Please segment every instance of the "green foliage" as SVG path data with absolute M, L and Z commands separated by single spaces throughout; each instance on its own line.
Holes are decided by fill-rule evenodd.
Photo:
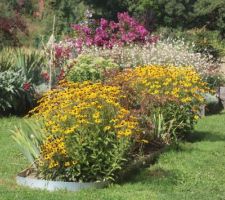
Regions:
M 46 0 L 45 3 L 45 7 L 42 20 L 41 20 L 45 25 L 45 34 L 50 35 L 51 31 L 52 30 L 48 27 L 52 27 L 53 17 L 54 16 L 56 16 L 56 35 L 63 35 L 64 33 L 68 33 L 72 30 L 71 29 L 70 27 L 71 23 L 75 23 L 82 20 L 84 16 L 84 13 L 86 8 L 81 0 L 81 3 L 77 0 L 69 0 L 65 1 L 57 0 Z
M 23 125 L 22 123 L 15 127 L 15 130 L 12 130 L 13 135 L 12 136 L 12 137 L 19 147 L 21 151 L 27 159 L 31 165 L 35 166 L 36 167 L 35 161 L 39 158 L 40 154 L 42 141 L 43 141 L 46 135 L 43 128 L 40 123 L 34 120 L 24 120 L 24 121 Z
M 117 68 L 118 68 L 118 65 L 114 63 L 112 59 L 107 59 L 100 57 L 96 57 L 89 55 L 81 55 L 76 59 L 75 59 L 74 63 L 71 68 L 68 74 L 67 79 L 70 81 L 77 82 L 90 80 L 93 81 L 100 80 L 104 80 L 104 72 L 105 72 L 110 69 Z
M 38 51 L 33 49 L 17 48 L 4 48 L 0 53 L 0 71 L 4 71 L 8 70 L 17 71 L 22 70 L 24 81 L 31 82 L 36 85 L 40 84 L 41 78 L 41 72 L 46 66 L 47 61 L 42 53 Z
M 0 72 L 0 115 L 17 114 L 21 114 L 25 112 L 34 105 L 34 91 L 32 87 L 30 88 L 29 92 L 26 92 L 23 88 L 23 77 L 22 70 L 16 71 L 18 72 L 10 71 L 9 70 L 4 72 Z
M 103 16 L 104 17 L 112 19 L 116 19 L 117 18 L 117 14 L 118 12 L 122 12 L 127 10 L 127 0 L 122 1 L 120 0 L 106 0 L 108 1 L 100 0 L 80 0 L 78 1 L 83 2 L 89 6 L 89 7 L 93 7 L 95 10 L 94 16 L 98 18 Z
M 35 94 L 37 88 L 43 81 L 41 74 L 42 70 L 45 66 L 45 59 L 42 55 L 35 51 L 22 49 L 3 49 L 0 53 L 0 111 L 0 115 L 11 114 L 22 114 L 29 110 L 30 108 L 34 106 L 36 101 Z
M 201 26 L 206 25 L 207 28 L 213 30 L 218 30 L 224 39 L 225 35 L 225 1 L 223 0 L 213 0 L 215 1 L 207 0 L 197 0 L 193 6 L 194 8 L 193 16 L 194 20 L 197 20 L 194 24 L 196 23 L 197 26 Z
M 147 25 L 151 28 L 155 28 L 154 24 L 157 24 L 159 26 L 187 29 L 188 28 L 201 27 L 206 26 L 207 29 L 211 30 L 215 30 L 219 31 L 220 35 L 224 38 L 225 34 L 225 0 L 217 0 L 213 1 L 209 0 L 159 0 L 161 1 L 155 0 L 139 0 L 134 3 L 128 0 L 127 2 L 128 9 L 135 14 L 143 16 L 143 13 L 147 13 L 145 18 Z
M 170 119 L 170 120 L 166 122 L 163 115 L 159 110 L 158 112 L 157 112 L 153 114 L 152 123 L 154 127 L 153 132 L 153 136 L 154 134 L 155 139 L 159 139 L 160 140 L 164 143 L 166 144 L 170 144 L 177 141 L 177 138 L 175 132 L 177 127 L 175 127 L 173 126 L 174 122 L 176 119 Z
M 14 51 L 13 53 L 12 49 L 8 48 L 4 48 L 1 52 L 0 50 L 0 72 L 3 72 L 8 70 L 12 68 L 13 62 L 13 55 Z
M 200 28 L 196 28 L 187 30 L 183 30 L 170 28 L 160 27 L 157 32 L 163 36 L 161 37 L 169 38 L 167 37 L 178 39 L 182 38 L 185 42 L 194 43 L 194 48 L 192 49 L 196 52 L 202 53 L 208 55 L 212 55 L 215 59 L 219 59 L 225 55 L 225 43 L 222 39 L 220 35 L 219 31 L 210 31 L 205 28 L 206 27 Z
M 207 82 L 209 87 L 212 89 L 217 90 L 220 86 L 224 86 L 225 84 L 225 77 L 223 75 L 219 74 L 213 74 L 211 75 L 210 75 L 206 77 L 205 78 L 205 82 Z
M 1 148 L 0 157 L 1 168 L 0 166 L 1 179 L 4 184 L 0 186 L 1 198 L 5 200 L 19 200 L 23 199 L 30 200 L 59 200 L 63 199 L 72 200 L 82 200 L 86 199 L 91 200 L 121 199 L 138 200 L 146 200 L 150 198 L 153 200 L 172 200 L 191 199 L 195 200 L 204 199 L 222 199 L 225 195 L 225 176 L 224 169 L 225 159 L 224 155 L 225 151 L 224 147 L 225 145 L 225 113 L 202 118 L 198 123 L 193 133 L 188 137 L 189 141 L 181 142 L 178 151 L 171 148 L 159 156 L 156 163 L 141 169 L 129 176 L 121 185 L 115 184 L 103 189 L 84 190 L 79 192 L 73 192 L 61 191 L 51 192 L 29 189 L 29 188 L 17 186 L 12 190 L 12 186 L 15 186 L 15 175 L 27 165 L 16 145 L 10 136 L 10 128 L 19 123 L 23 123 L 24 119 L 18 118 L 8 118 L 0 119 L 0 144 Z M 174 188 L 176 183 L 176 190 Z
M 118 173 L 123 169 L 124 165 L 128 159 L 128 154 L 127 154 L 130 150 L 131 143 L 128 138 L 124 137 L 119 138 L 113 133 L 106 133 L 98 131 L 90 131 L 86 132 L 83 132 L 72 135 L 67 139 L 66 144 L 69 154 L 73 160 L 76 160 L 80 163 L 69 169 L 67 169 L 67 177 L 74 177 L 74 181 L 92 182 L 93 181 L 104 181 L 106 180 L 111 181 L 115 181 L 116 178 L 118 178 Z
M 15 58 L 14 61 L 13 65 L 11 69 L 16 71 L 22 69 L 22 72 L 24 79 L 25 82 L 29 82 L 37 86 L 43 82 L 41 75 L 42 70 L 46 67 L 46 61 L 43 55 L 39 53 L 35 50 L 17 49 L 19 50 L 16 50 L 14 58 Z
M 195 117 L 197 116 L 198 119 L 197 113 L 196 115 L 192 110 L 194 108 L 189 105 L 184 105 L 177 103 L 173 102 L 175 103 L 171 103 L 167 104 L 161 108 L 161 112 L 164 118 L 165 122 L 168 122 L 167 127 L 170 127 L 171 133 L 170 131 L 171 136 L 171 140 L 176 142 L 178 138 L 181 138 L 185 136 L 185 134 L 189 133 L 193 130 L 195 121 L 196 121 Z

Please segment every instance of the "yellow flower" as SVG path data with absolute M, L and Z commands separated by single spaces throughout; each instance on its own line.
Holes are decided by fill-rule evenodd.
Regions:
M 196 114 L 194 117 L 195 120 L 198 120 L 199 118 L 198 114 L 197 116 Z
M 69 167 L 71 165 L 70 162 L 65 162 L 64 165 L 65 167 Z

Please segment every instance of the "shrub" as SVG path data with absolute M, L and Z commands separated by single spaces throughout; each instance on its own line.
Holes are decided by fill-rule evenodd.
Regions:
M 171 129 L 170 137 L 179 137 L 179 134 L 190 131 L 193 127 L 193 123 L 198 117 L 200 107 L 204 102 L 204 98 L 203 94 L 209 91 L 206 85 L 202 80 L 198 73 L 191 67 L 182 68 L 170 66 L 147 66 L 143 67 L 139 67 L 132 69 L 128 69 L 116 75 L 113 73 L 107 82 L 107 84 L 120 86 L 125 93 L 126 99 L 123 103 L 125 107 L 135 113 L 138 113 L 139 119 L 139 124 L 142 125 L 143 135 L 145 139 L 155 140 L 152 130 L 154 131 L 154 125 L 151 129 L 153 116 L 156 115 L 162 114 L 165 122 L 167 125 L 166 129 Z M 169 128 L 170 125 L 174 126 Z
M 25 23 L 18 14 L 16 16 L 10 17 L 0 16 L 0 36 L 1 40 L 0 49 L 1 49 L 7 46 L 19 46 L 20 44 L 20 42 L 18 38 L 19 33 L 28 34 L 27 29 L 27 27 Z
M 16 72 L 10 71 L 0 72 L 0 116 L 4 115 L 15 114 L 22 114 L 27 111 L 34 106 L 34 89 L 30 83 L 24 81 L 23 77 L 22 70 Z
M 83 51 L 84 55 L 86 53 L 95 56 L 100 56 L 106 58 L 112 58 L 119 66 L 124 67 L 135 67 L 139 65 L 163 65 L 184 66 L 193 66 L 199 73 L 204 74 L 208 74 L 212 73 L 218 69 L 219 65 L 220 64 L 213 62 L 212 57 L 208 57 L 204 55 L 199 53 L 195 53 L 190 45 L 186 44 L 183 40 L 176 40 L 168 39 L 166 40 L 160 40 L 156 42 L 158 43 L 152 44 L 148 43 L 144 45 L 131 44 L 122 47 L 120 46 L 115 46 L 111 49 L 92 47 L 84 48 Z
M 224 75 L 217 73 L 215 74 L 211 74 L 204 79 L 208 84 L 211 89 L 218 90 L 218 89 L 220 86 L 224 86 L 225 84 L 225 79 Z
M 176 30 L 178 29 L 161 28 L 157 31 L 162 35 L 163 38 L 167 38 L 169 37 L 178 39 L 183 38 L 185 42 L 193 43 L 195 44 L 193 50 L 200 53 L 204 54 L 208 57 L 208 54 L 212 55 L 215 60 L 219 59 L 225 55 L 224 49 L 225 45 L 225 44 L 221 37 L 219 32 L 217 31 L 209 31 L 205 27 L 201 28 L 195 28 L 184 31 Z
M 103 80 L 104 78 L 104 72 L 107 70 L 115 68 L 118 68 L 118 65 L 114 63 L 111 59 L 105 59 L 101 57 L 96 57 L 89 55 L 81 55 L 76 59 L 74 60 L 74 64 L 70 65 L 70 69 L 68 74 L 67 77 L 68 80 L 71 81 L 75 82 L 80 81 L 84 81 L 91 80 L 89 81 Z
M 1 90 L 0 97 L 0 115 L 7 114 L 23 114 L 35 105 L 36 99 L 36 95 L 40 90 L 39 86 L 44 83 L 41 73 L 45 65 L 45 58 L 41 55 L 35 51 L 30 51 L 23 49 L 3 49 L 0 53 L 0 92 Z
M 90 27 L 85 24 L 72 25 L 72 27 L 75 31 L 76 35 L 77 38 L 75 40 L 76 46 L 79 50 L 80 49 L 85 45 L 89 46 L 93 45 L 100 46 L 104 46 L 108 48 L 110 48 L 117 44 L 118 45 L 123 45 L 128 43 L 139 42 L 144 43 L 149 40 L 149 31 L 142 25 L 138 23 L 135 19 L 130 16 L 126 12 L 124 13 L 119 13 L 117 14 L 118 22 L 113 21 L 109 21 L 103 18 L 100 19 L 100 22 L 95 22 L 96 24 L 95 23 L 94 27 L 92 23 Z
M 83 47 L 98 46 L 106 48 L 111 48 L 116 45 L 122 46 L 127 44 L 134 43 L 142 43 L 140 44 L 149 43 L 153 43 L 157 41 L 158 37 L 154 37 L 150 36 L 150 32 L 141 24 L 133 18 L 126 13 L 118 13 L 118 22 L 113 21 L 109 21 L 103 18 L 99 20 L 95 20 L 91 19 L 84 23 L 71 25 L 74 32 L 75 37 L 68 38 L 63 41 L 54 44 L 55 56 L 58 63 L 62 62 L 66 59 L 73 57 L 80 53 Z
M 134 134 L 137 123 L 135 118 L 131 116 L 129 111 L 120 106 L 119 100 L 121 98 L 121 90 L 117 87 L 109 86 L 105 86 L 100 83 L 92 84 L 88 82 L 80 83 L 70 83 L 62 82 L 59 88 L 51 91 L 44 95 L 40 102 L 39 106 L 34 109 L 31 113 L 36 113 L 36 116 L 43 117 L 45 127 L 48 132 L 48 136 L 41 148 L 41 155 L 39 159 L 39 176 L 46 179 L 70 181 L 77 181 L 84 182 L 94 181 L 113 180 L 117 177 L 118 173 L 127 160 L 127 155 L 131 147 L 131 136 Z

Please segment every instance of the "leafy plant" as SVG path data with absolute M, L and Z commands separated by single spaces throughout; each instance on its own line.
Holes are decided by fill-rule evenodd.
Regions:
M 13 59 L 14 51 L 10 48 L 5 48 L 1 50 L 0 53 L 0 72 L 1 72 L 11 69 L 13 66 Z
M 68 72 L 67 79 L 70 81 L 77 82 L 91 80 L 89 81 L 103 80 L 104 78 L 104 72 L 111 69 L 118 68 L 118 65 L 114 63 L 112 59 L 105 59 L 101 57 L 96 57 L 89 55 L 81 55 L 76 59 L 74 60 L 74 64 L 71 64 L 70 67 L 69 74 Z
M 151 144 L 155 139 L 159 139 L 158 136 L 162 134 L 162 140 L 164 132 L 167 135 L 165 141 L 169 142 L 173 140 L 175 141 L 184 134 L 191 131 L 193 128 L 194 123 L 198 117 L 200 107 L 204 102 L 204 93 L 208 92 L 209 90 L 206 83 L 202 80 L 200 76 L 192 67 L 157 66 L 151 65 L 149 66 L 130 68 L 119 73 L 110 75 L 105 83 L 112 85 L 121 87 L 122 92 L 123 91 L 126 98 L 122 103 L 128 110 L 132 110 L 139 120 L 139 127 L 143 133 L 139 135 L 138 141 L 146 140 Z
M 46 67 L 46 62 L 45 58 L 41 54 L 34 50 L 18 49 L 16 49 L 15 52 L 14 62 L 12 67 L 11 68 L 11 69 L 16 71 L 22 69 L 22 71 L 23 77 L 25 82 L 29 82 L 36 86 L 42 83 L 43 81 L 43 79 L 41 75 L 42 70 Z
M 0 115 L 18 114 L 22 114 L 28 110 L 34 105 L 34 100 L 33 102 L 34 96 L 34 89 L 29 83 L 25 83 L 23 79 L 22 72 L 22 70 L 16 72 L 10 71 L 0 72 Z
M 115 46 L 110 49 L 93 47 L 83 48 L 83 53 L 90 54 L 94 56 L 99 56 L 103 57 L 107 59 L 110 58 L 122 68 L 131 67 L 141 66 L 146 65 L 170 65 L 179 67 L 183 66 L 184 67 L 190 66 L 195 68 L 200 74 L 205 75 L 211 74 L 216 72 L 220 66 L 218 62 L 214 62 L 213 57 L 211 56 L 207 56 L 201 53 L 197 53 L 193 50 L 194 46 L 193 46 L 181 39 L 175 40 L 177 39 L 168 38 L 166 39 L 158 40 L 155 44 L 151 44 L 147 43 L 148 44 L 142 45 L 132 44 L 124 46 Z
M 45 58 L 39 53 L 35 51 L 23 49 L 12 49 L 8 48 L 1 51 L 0 54 L 0 111 L 0 115 L 19 114 L 23 114 L 35 105 L 36 99 L 36 95 L 39 90 L 39 87 L 44 84 L 44 80 L 42 76 L 42 71 L 45 67 Z
M 171 119 L 167 121 L 165 121 L 165 119 L 162 113 L 159 112 L 155 113 L 154 113 L 152 121 L 153 127 L 154 127 L 153 132 L 154 138 L 161 140 L 163 143 L 168 144 L 169 144 L 174 141 L 176 142 L 177 141 L 176 132 L 175 134 L 177 126 L 176 128 L 174 125 L 174 123 L 176 119 Z
M 30 163 L 32 166 L 37 167 L 36 162 L 36 161 L 40 156 L 42 141 L 45 139 L 46 135 L 46 134 L 40 122 L 38 122 L 34 120 L 28 119 L 30 120 L 25 120 L 23 124 L 21 124 L 15 128 L 12 132 L 13 133 L 12 137 L 17 144 L 20 148 L 21 151 Z
M 43 119 L 45 128 L 48 136 L 41 147 L 41 153 L 38 168 L 39 176 L 43 178 L 53 180 L 76 181 L 84 182 L 113 180 L 117 178 L 119 172 L 128 159 L 127 157 L 130 151 L 132 145 L 131 141 L 131 137 L 136 131 L 137 124 L 136 119 L 131 115 L 129 111 L 125 109 L 120 105 L 119 101 L 122 96 L 118 87 L 106 86 L 100 83 L 83 82 L 83 83 L 62 82 L 59 88 L 49 91 L 41 100 L 39 106 L 34 109 L 31 113 L 36 113 L 35 115 Z

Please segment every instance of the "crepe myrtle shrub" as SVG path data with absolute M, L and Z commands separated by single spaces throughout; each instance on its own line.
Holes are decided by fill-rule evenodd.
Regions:
M 157 41 L 158 37 L 151 36 L 149 31 L 145 27 L 132 17 L 126 12 L 122 13 L 117 13 L 117 21 L 108 20 L 103 18 L 99 20 L 90 19 L 87 23 L 75 24 L 71 25 L 71 27 L 74 31 L 74 36 L 66 39 L 60 42 L 55 44 L 55 51 L 56 59 L 62 60 L 73 57 L 77 56 L 80 52 L 84 46 L 90 47 L 91 46 L 96 46 L 100 47 L 111 48 L 116 45 L 122 46 L 131 43 L 153 43 Z
M 119 68 L 117 64 L 114 63 L 112 59 L 107 59 L 100 57 L 95 57 L 91 55 L 79 55 L 70 65 L 70 69 L 66 78 L 67 78 L 67 80 L 75 82 L 80 81 L 85 81 L 89 80 L 91 81 L 104 80 L 104 73 L 108 70 L 113 69 L 117 69 Z
M 118 22 L 113 21 L 109 21 L 103 18 L 99 19 L 101 20 L 99 21 L 94 22 L 96 23 L 94 27 L 90 27 L 84 24 L 78 24 L 72 25 L 72 27 L 75 32 L 77 38 L 75 40 L 76 43 L 78 48 L 80 48 L 84 45 L 91 46 L 89 45 L 104 46 L 110 48 L 116 44 L 124 45 L 125 44 L 135 42 L 139 42 L 143 43 L 147 41 L 150 33 L 149 32 L 144 26 L 139 23 L 127 13 L 126 12 L 124 13 L 119 13 L 117 14 Z

